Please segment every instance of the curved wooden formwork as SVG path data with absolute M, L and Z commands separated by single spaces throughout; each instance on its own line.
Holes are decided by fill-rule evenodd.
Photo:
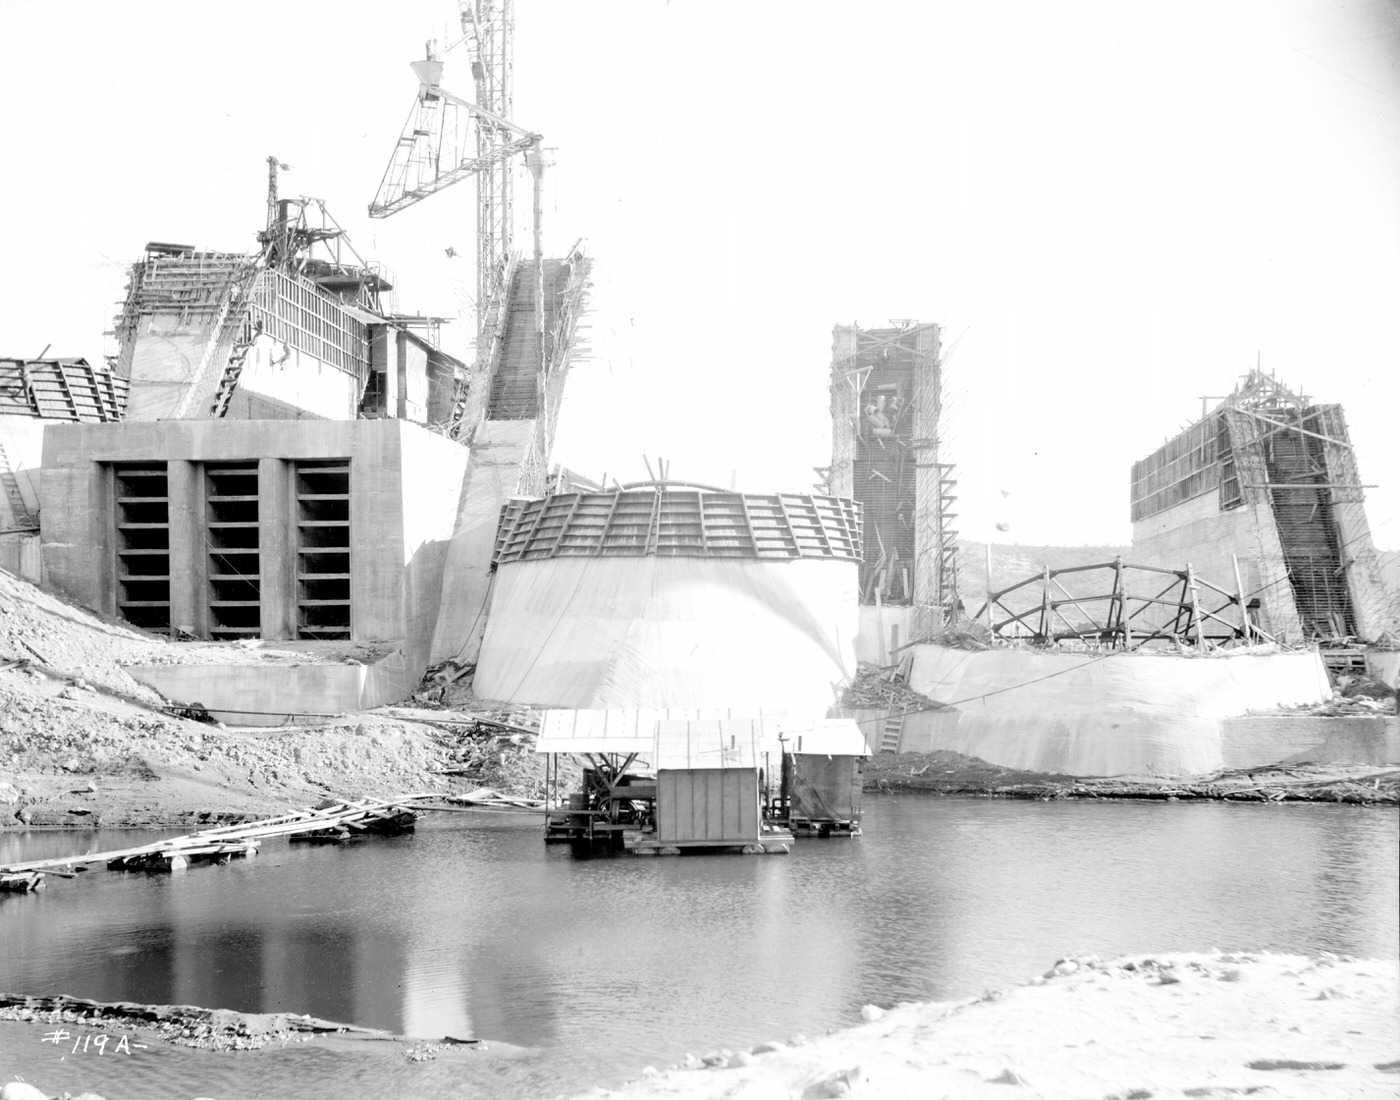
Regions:
M 1121 557 L 1108 562 L 1051 569 L 990 594 L 974 618 L 988 623 L 994 636 L 1045 644 L 1077 639 L 1126 650 L 1154 640 L 1202 646 L 1238 641 L 1248 644 L 1274 641 L 1273 637 L 1261 629 L 1250 612 L 1259 605 L 1258 594 L 1245 592 L 1237 572 L 1233 590 L 1198 576 L 1189 563 L 1182 570 L 1125 563 Z M 1073 575 L 1078 579 L 1071 590 L 1063 578 Z

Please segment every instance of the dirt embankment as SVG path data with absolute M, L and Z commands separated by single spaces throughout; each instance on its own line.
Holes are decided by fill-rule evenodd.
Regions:
M 293 651 L 234 643 L 172 642 L 93 615 L 0 570 L 0 826 L 192 826 L 274 814 L 331 798 L 390 797 L 412 793 L 458 794 L 484 787 L 530 798 L 543 795 L 543 769 L 527 732 L 538 715 L 477 700 L 464 680 L 433 691 L 409 708 L 389 708 L 300 727 L 230 729 L 170 714 L 158 694 L 129 677 L 123 665 L 289 663 L 309 658 Z M 875 757 L 867 763 L 866 789 L 1031 798 L 1204 798 L 1397 803 L 1400 799 L 1400 770 L 1303 765 L 1191 778 L 1094 779 L 1012 771 L 952 752 Z M 853 705 L 935 705 L 878 674 L 866 674 L 853 688 Z M 575 774 L 561 776 L 566 794 Z
M 531 797 L 542 793 L 543 769 L 532 752 L 531 737 L 503 726 L 530 727 L 532 715 L 466 699 L 449 710 L 424 710 L 410 718 L 380 712 L 348 716 L 314 726 L 236 730 L 170 715 L 160 697 L 122 671 L 124 665 L 170 663 L 285 663 L 300 659 L 295 653 L 220 643 L 175 643 L 97 618 L 0 570 L 0 826 L 193 825 L 279 813 L 326 798 L 435 793 L 449 796 L 482 786 Z

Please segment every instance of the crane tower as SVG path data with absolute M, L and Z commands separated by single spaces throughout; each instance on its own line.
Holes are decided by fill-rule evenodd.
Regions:
M 412 63 L 420 88 L 369 212 L 371 217 L 384 218 L 472 175 L 477 183 L 476 224 L 477 297 L 476 304 L 476 366 L 471 379 L 460 380 L 451 434 L 468 434 L 478 417 L 513 419 L 538 418 L 542 425 L 542 457 L 546 456 L 557 408 L 563 371 L 573 343 L 573 324 L 582 300 L 588 265 L 578 245 L 567 260 L 546 262 L 542 256 L 540 188 L 544 164 L 541 136 L 511 122 L 513 0 L 458 0 L 462 37 L 437 53 L 430 42 L 427 59 Z M 522 154 L 534 180 L 534 263 L 521 265 L 514 249 L 513 170 L 516 154 Z M 464 45 L 475 88 L 475 102 L 459 98 L 442 86 L 443 54 Z

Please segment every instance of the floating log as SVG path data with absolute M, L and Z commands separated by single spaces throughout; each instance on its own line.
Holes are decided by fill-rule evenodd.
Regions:
M 489 788 L 478 788 L 461 795 L 453 796 L 450 804 L 445 805 L 440 803 L 426 804 L 420 808 L 437 810 L 460 811 L 467 809 L 486 810 L 501 810 L 539 812 L 543 810 L 545 804 L 543 799 L 506 795 Z

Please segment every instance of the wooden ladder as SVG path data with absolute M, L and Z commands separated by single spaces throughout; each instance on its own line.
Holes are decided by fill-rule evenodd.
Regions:
M 886 716 L 882 731 L 880 752 L 898 753 L 900 746 L 905 718 L 905 710 L 890 710 Z

